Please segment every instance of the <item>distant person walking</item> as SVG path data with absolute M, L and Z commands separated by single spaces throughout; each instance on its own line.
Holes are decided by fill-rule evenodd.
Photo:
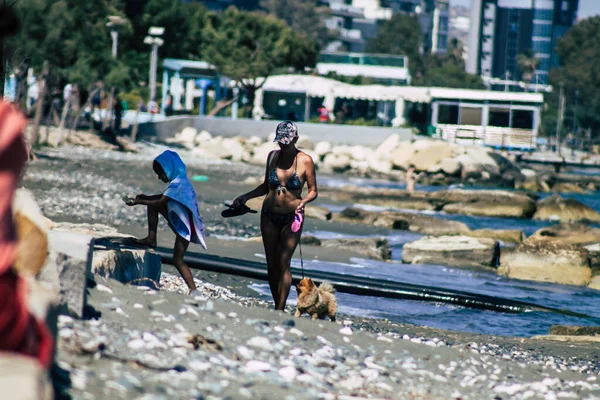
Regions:
M 274 301 L 276 310 L 284 310 L 292 282 L 290 267 L 291 259 L 301 236 L 304 214 L 304 208 L 306 204 L 315 200 L 318 196 L 315 169 L 313 159 L 308 155 L 295 147 L 298 140 L 298 128 L 292 121 L 285 121 L 277 125 L 275 140 L 281 149 L 273 151 L 268 155 L 263 183 L 253 190 L 236 198 L 231 207 L 240 208 L 250 199 L 266 195 L 263 203 L 261 217 L 261 232 L 267 263 L 269 284 Z M 306 197 L 302 197 L 303 188 L 306 183 L 308 190 Z
M 415 185 L 415 175 L 414 177 L 415 171 L 415 166 L 411 164 L 408 169 L 406 173 L 406 188 L 407 192 L 412 193 L 410 194 L 414 193 Z
M 319 121 L 322 123 L 328 123 L 329 121 L 329 110 L 324 106 L 326 105 L 322 105 L 318 110 L 319 114 Z

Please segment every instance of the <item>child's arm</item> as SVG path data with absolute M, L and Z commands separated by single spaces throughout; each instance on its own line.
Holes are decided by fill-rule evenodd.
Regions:
M 142 205 L 158 207 L 161 206 L 166 206 L 167 202 L 168 202 L 169 198 L 162 195 L 156 195 L 154 196 L 149 196 L 145 198 L 138 198 L 139 196 L 127 203 L 127 205 L 133 206 L 136 205 Z
M 136 196 L 136 199 L 141 200 L 157 200 L 161 198 L 162 196 L 162 194 L 150 195 L 141 194 Z

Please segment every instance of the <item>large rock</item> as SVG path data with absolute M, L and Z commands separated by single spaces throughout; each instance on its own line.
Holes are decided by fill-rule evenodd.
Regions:
M 439 165 L 439 169 L 445 174 L 451 176 L 455 176 L 460 174 L 462 167 L 462 165 L 460 161 L 454 158 L 446 158 L 441 161 Z
M 266 166 L 267 161 L 269 153 L 274 150 L 278 150 L 279 148 L 277 144 L 268 141 L 254 148 L 254 150 L 250 161 L 251 163 Z
M 78 318 L 83 318 L 87 297 L 87 279 L 91 274 L 91 268 L 94 240 L 92 236 L 63 231 L 50 231 L 48 235 L 50 251 L 44 267 L 38 276 L 39 280 L 46 283 L 55 290 L 58 294 L 60 304 L 64 307 L 66 312 Z
M 414 197 L 407 193 L 401 192 L 394 194 L 380 194 L 376 192 L 372 194 L 368 193 L 358 193 L 348 196 L 353 203 L 374 205 L 392 208 L 401 209 L 428 211 L 436 210 L 436 206 L 425 199 L 421 197 Z
M 443 207 L 443 211 L 449 214 L 457 214 L 475 216 L 481 216 L 505 218 L 527 218 L 531 216 L 536 208 L 532 201 L 533 207 L 517 203 L 504 203 L 479 201 L 472 203 L 456 203 L 448 204 Z
M 597 290 L 600 290 L 600 275 L 597 275 L 592 277 L 588 285 L 589 288 Z
M 321 160 L 330 152 L 332 148 L 332 144 L 329 142 L 325 141 L 321 141 L 316 144 L 314 150 L 314 154 Z
M 498 242 L 492 239 L 482 238 L 476 238 L 464 236 L 442 236 L 438 237 L 426 237 L 404 245 L 402 251 L 402 260 L 404 263 L 419 264 L 431 264 L 444 265 L 454 267 L 496 267 L 498 260 L 500 251 Z
M 364 210 L 356 208 L 348 207 L 341 212 L 332 214 L 332 220 L 338 222 L 353 223 L 368 224 L 370 225 L 374 223 L 378 216 L 378 213 Z M 405 223 L 405 228 L 409 227 L 407 223 Z
M 525 233 L 521 230 L 505 230 L 483 229 L 476 229 L 464 234 L 473 237 L 484 238 L 488 238 L 498 240 L 504 243 L 521 243 L 525 238 Z
M 341 153 L 330 153 L 325 156 L 321 165 L 324 171 L 333 172 L 344 172 L 351 168 L 351 159 L 349 155 Z
M 575 223 L 571 224 L 559 224 L 542 228 L 537 231 L 526 240 L 527 243 L 548 242 L 577 245 L 597 243 L 600 242 L 600 229 L 592 227 L 588 225 L 580 223 Z
M 408 164 L 413 164 L 417 171 L 430 171 L 434 173 L 439 171 L 440 169 L 438 165 L 442 160 L 453 157 L 453 149 L 448 142 L 440 141 L 421 141 L 427 144 L 427 146 L 419 146 L 416 144 L 413 146 L 417 149 L 410 159 Z M 435 166 L 438 166 L 435 170 L 431 168 Z
M 480 180 L 484 173 L 488 174 L 492 177 L 500 176 L 501 170 L 493 157 L 491 157 L 487 150 L 483 148 L 471 147 L 466 149 L 465 154 L 456 157 L 456 160 L 462 164 L 462 175 L 463 179 L 474 178 Z
M 577 185 L 573 183 L 560 182 L 552 186 L 552 192 L 561 193 L 573 193 L 584 194 L 587 192 L 586 191 Z
M 539 242 L 535 243 L 524 243 L 514 248 L 506 248 L 502 251 L 498 273 L 512 278 L 575 285 L 586 285 L 590 282 L 592 275 L 587 250 L 574 246 L 548 242 Z
M 460 222 L 440 219 L 430 216 L 413 213 L 393 212 L 395 211 L 374 212 L 350 207 L 339 213 L 333 213 L 332 219 L 336 221 L 350 223 L 358 223 L 372 225 L 389 229 L 408 230 L 429 235 L 454 235 L 469 232 L 469 229 L 466 224 Z
M 551 220 L 563 222 L 578 221 L 600 222 L 600 215 L 597 211 L 574 199 L 566 199 L 558 195 L 554 195 L 537 202 L 537 210 L 532 219 L 539 220 Z
M 470 231 L 467 225 L 461 222 L 437 218 L 435 217 L 416 213 L 402 212 L 386 212 L 380 212 L 374 223 L 375 226 L 387 227 L 393 229 L 403 229 L 404 224 L 408 225 L 407 230 L 433 236 L 448 235 L 456 235 L 466 233 Z
M 375 151 L 379 156 L 384 158 L 389 159 L 391 149 L 394 149 L 404 144 L 406 142 L 403 142 L 398 134 L 392 134 L 387 137 L 384 141 L 379 144 Z
M 588 252 L 590 260 L 590 266 L 592 270 L 592 277 L 600 277 L 600 243 L 595 243 L 595 244 L 584 246 L 584 247 Z
M 101 276 L 118 280 L 122 283 L 140 286 L 147 286 L 158 290 L 159 286 L 162 267 L 160 256 L 151 250 L 128 248 L 122 248 L 103 242 L 101 239 L 97 241 L 98 245 L 106 244 L 105 249 L 99 250 L 95 250 L 93 255 L 92 272 Z
M 305 208 L 305 216 L 308 218 L 312 218 L 327 221 L 331 219 L 332 215 L 331 211 L 327 208 L 309 204 Z
M 166 143 L 178 143 L 184 146 L 189 149 L 194 148 L 196 141 L 196 137 L 198 133 L 197 129 L 192 127 L 186 127 L 179 133 L 175 137 L 166 139 Z
M 414 155 L 415 151 L 411 143 L 405 142 L 400 145 L 396 148 L 390 153 L 390 160 L 394 167 L 404 170 L 408 169 L 410 165 L 410 158 Z
M 245 151 L 245 149 L 243 145 L 240 141 L 233 138 L 227 138 L 222 140 L 221 146 L 227 150 L 225 154 L 221 155 L 221 158 L 226 159 L 233 161 L 242 161 Z
M 552 325 L 550 328 L 549 334 L 552 335 L 578 336 L 600 336 L 600 327 L 596 326 L 580 326 L 558 325 Z
M 52 222 L 43 215 L 31 192 L 25 189 L 18 189 L 15 194 L 12 204 L 18 242 L 16 257 L 14 265 L 15 269 L 21 273 L 27 273 L 36 276 L 44 265 L 48 254 L 48 231 L 52 226 Z
M 507 191 L 493 190 L 467 190 L 453 189 L 434 192 L 429 195 L 428 199 L 433 202 L 444 205 L 443 208 L 445 212 L 459 214 L 479 216 L 507 217 L 520 218 L 529 218 L 535 213 L 536 207 L 536 203 L 528 196 Z
M 387 260 L 391 259 L 391 250 L 388 240 L 381 238 L 353 238 L 349 239 L 339 239 L 321 240 L 321 246 L 324 247 L 357 252 L 376 259 Z

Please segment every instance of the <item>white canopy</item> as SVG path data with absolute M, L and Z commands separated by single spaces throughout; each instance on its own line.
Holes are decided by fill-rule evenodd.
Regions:
M 440 99 L 471 101 L 499 101 L 543 104 L 543 94 L 536 93 L 501 92 L 485 90 L 477 90 L 431 87 L 395 86 L 371 85 L 353 85 L 320 76 L 289 74 L 291 75 L 276 75 L 267 78 L 262 88 L 257 93 L 255 100 L 255 107 L 262 111 L 262 92 L 304 93 L 310 97 L 323 97 L 326 106 L 332 110 L 335 103 L 335 98 L 340 98 L 377 101 L 395 101 L 400 104 L 404 101 L 423 103 L 429 103 L 433 100 Z M 403 104 L 397 107 L 404 108 Z

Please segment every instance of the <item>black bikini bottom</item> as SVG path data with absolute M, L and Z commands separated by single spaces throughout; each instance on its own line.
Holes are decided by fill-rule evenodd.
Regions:
M 265 209 L 262 209 L 262 211 L 271 221 L 275 225 L 280 229 L 284 227 L 293 222 L 295 217 L 295 213 L 284 213 L 286 214 L 275 213 Z

